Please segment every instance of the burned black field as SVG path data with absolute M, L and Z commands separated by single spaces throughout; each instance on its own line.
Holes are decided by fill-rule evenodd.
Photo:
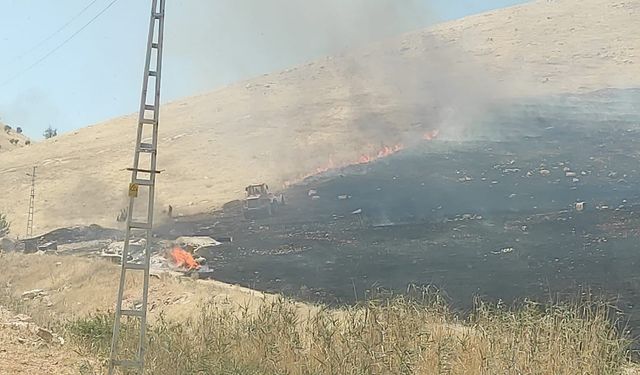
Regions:
M 216 279 L 312 300 L 333 303 L 350 303 L 364 298 L 381 289 L 403 292 L 411 285 L 438 287 L 454 306 L 464 309 L 478 296 L 493 301 L 541 300 L 574 298 L 587 292 L 613 299 L 630 316 L 632 326 L 640 326 L 640 275 L 638 271 L 640 230 L 639 158 L 640 118 L 631 104 L 640 96 L 634 91 L 615 91 L 521 105 L 497 115 L 492 130 L 469 141 L 428 140 L 373 163 L 348 167 L 313 177 L 284 191 L 288 202 L 274 217 L 247 221 L 232 202 L 221 212 L 176 220 L 171 227 L 159 228 L 164 235 L 230 235 L 234 239 L 207 256 Z M 585 202 L 584 211 L 576 210 L 576 202 Z

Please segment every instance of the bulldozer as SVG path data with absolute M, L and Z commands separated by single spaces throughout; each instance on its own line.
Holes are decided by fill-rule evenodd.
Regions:
M 274 215 L 280 206 L 285 204 L 284 194 L 279 194 L 277 195 L 270 192 L 267 183 L 249 185 L 245 188 L 246 196 L 243 206 L 243 214 L 246 219 L 254 219 L 262 217 L 268 217 Z

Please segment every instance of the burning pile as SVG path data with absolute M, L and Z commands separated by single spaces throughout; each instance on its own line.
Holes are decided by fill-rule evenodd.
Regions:
M 182 268 L 190 271 L 193 270 L 199 270 L 201 266 L 195 260 L 191 254 L 180 247 L 176 245 L 170 252 L 171 259 L 176 267 Z

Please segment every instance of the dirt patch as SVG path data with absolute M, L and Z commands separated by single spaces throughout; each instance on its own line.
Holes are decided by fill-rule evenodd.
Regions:
M 4 374 L 59 374 L 64 375 L 79 374 L 92 374 L 91 369 L 95 367 L 95 360 L 89 359 L 79 354 L 54 332 L 36 325 L 30 316 L 22 314 L 16 314 L 0 306 L 0 371 Z

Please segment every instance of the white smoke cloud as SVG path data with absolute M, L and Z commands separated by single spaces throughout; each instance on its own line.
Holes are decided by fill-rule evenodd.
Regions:
M 167 85 L 186 92 L 192 90 L 203 91 L 219 85 L 278 70 L 326 55 L 408 31 L 422 28 L 434 22 L 435 18 L 426 1 L 416 0 L 325 0 L 321 1 L 283 0 L 258 1 L 252 0 L 182 0 L 169 4 L 172 15 L 167 21 L 167 29 L 174 30 L 167 34 L 168 58 L 177 60 L 181 63 L 172 65 L 192 68 L 186 71 L 167 73 L 165 77 L 181 77 L 181 80 L 168 78 Z M 167 64 L 167 70 L 172 69 L 171 64 Z

